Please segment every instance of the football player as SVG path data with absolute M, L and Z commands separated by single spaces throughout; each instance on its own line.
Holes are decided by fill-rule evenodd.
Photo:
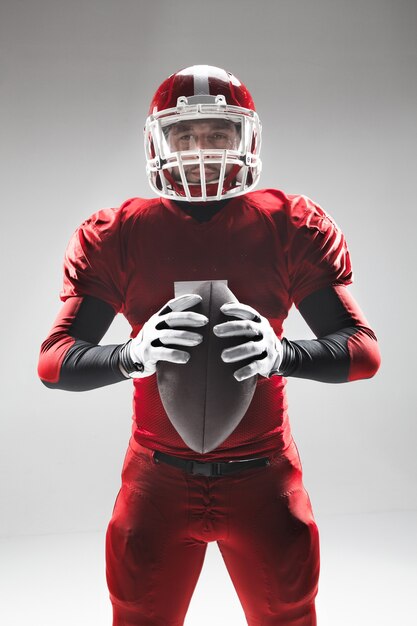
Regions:
M 312 626 L 316 623 L 315 602 L 319 573 L 319 536 L 308 495 L 303 485 L 301 464 L 288 419 L 285 386 L 287 376 L 339 383 L 372 377 L 379 368 L 380 357 L 374 333 L 347 287 L 352 281 L 351 261 L 343 234 L 326 212 L 308 197 L 274 189 L 254 190 L 261 174 L 261 125 L 249 90 L 230 71 L 199 64 L 174 73 L 160 85 L 152 100 L 144 132 L 148 180 L 157 197 L 129 199 L 118 208 L 100 210 L 84 222 L 73 235 L 65 255 L 61 310 L 40 352 L 39 377 L 49 388 L 82 391 L 134 378 L 133 430 L 123 468 L 121 485 L 106 536 L 107 577 L 115 626 L 182 626 L 203 562 L 207 543 L 216 540 L 250 626 Z M 216 448 L 202 455 L 186 445 L 163 406 L 156 373 L 161 360 L 183 368 L 200 344 L 210 319 L 193 309 L 202 299 L 191 287 L 203 281 L 224 281 L 239 301 L 222 305 L 225 320 L 210 330 L 217 338 L 236 341 L 220 353 L 224 362 L 231 364 L 238 382 L 257 376 L 253 399 L 234 431 Z M 294 303 L 317 338 L 295 341 L 283 336 L 283 322 Z M 99 345 L 102 338 L 119 311 L 132 326 L 131 338 L 118 345 Z

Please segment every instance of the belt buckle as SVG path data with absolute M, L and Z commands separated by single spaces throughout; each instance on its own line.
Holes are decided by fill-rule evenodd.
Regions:
M 193 461 L 193 465 L 191 471 L 192 475 L 202 475 L 207 477 L 220 475 L 219 470 L 219 463 L 208 463 Z M 212 465 L 214 470 L 212 472 Z

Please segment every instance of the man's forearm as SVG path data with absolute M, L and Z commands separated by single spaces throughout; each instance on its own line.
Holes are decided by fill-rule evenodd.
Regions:
M 109 327 L 115 315 L 114 310 L 106 303 L 90 296 L 69 298 L 61 309 L 50 333 L 42 345 L 39 359 L 38 372 L 41 380 L 47 387 L 73 391 L 84 391 L 126 380 L 126 376 L 122 372 L 120 365 L 127 366 L 125 344 L 101 346 L 97 345 Z
M 372 377 L 380 366 L 380 355 L 376 337 L 351 294 L 344 287 L 336 286 L 317 291 L 306 298 L 299 306 L 299 310 L 310 327 L 317 336 L 317 339 L 291 341 L 285 338 L 283 340 L 284 353 L 280 368 L 280 375 L 316 380 L 323 382 L 338 383 Z

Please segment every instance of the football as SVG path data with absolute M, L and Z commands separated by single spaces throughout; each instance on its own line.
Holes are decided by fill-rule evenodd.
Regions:
M 202 454 L 210 452 L 223 443 L 239 424 L 247 410 L 254 394 L 257 381 L 257 375 L 238 383 L 232 373 L 253 359 L 242 360 L 237 363 L 224 363 L 221 356 L 223 349 L 244 343 L 245 338 L 239 337 L 220 338 L 215 336 L 212 329 L 215 325 L 233 319 L 220 311 L 220 307 L 225 303 L 238 301 L 227 285 L 219 281 L 206 281 L 191 291 L 202 296 L 202 302 L 189 310 L 204 314 L 209 320 L 208 324 L 196 331 L 203 335 L 203 341 L 199 345 L 187 349 L 192 356 L 185 365 L 159 361 L 157 365 L 157 379 L 160 396 L 170 421 L 185 443 L 190 449 Z

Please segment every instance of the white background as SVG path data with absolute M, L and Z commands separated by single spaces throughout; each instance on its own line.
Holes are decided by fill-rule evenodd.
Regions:
M 121 465 L 131 428 L 131 384 L 127 382 L 82 394 L 47 390 L 36 377 L 37 354 L 58 310 L 63 252 L 71 233 L 88 215 L 105 206 L 117 206 L 130 196 L 150 196 L 144 171 L 142 128 L 152 94 L 168 74 L 188 65 L 206 63 L 228 68 L 250 88 L 263 124 L 263 173 L 260 185 L 308 195 L 321 204 L 344 230 L 350 249 L 356 276 L 352 290 L 378 336 L 384 364 L 375 379 L 341 386 L 294 380 L 288 383 L 291 425 L 303 460 L 305 481 L 318 522 L 341 516 L 417 510 L 416 470 L 415 333 L 415 238 L 417 4 L 411 0 L 290 0 L 284 1 L 120 0 L 0 0 L 1 73 L 1 222 L 2 322 L 0 472 L 1 505 L 0 530 L 5 546 L 10 536 L 97 531 L 105 530 L 119 485 Z M 292 339 L 312 336 L 296 312 L 292 310 L 285 332 Z M 122 318 L 115 321 L 104 341 L 125 342 L 130 330 Z M 326 536 L 322 534 L 322 553 L 326 552 Z M 401 525 L 391 531 L 401 536 Z

